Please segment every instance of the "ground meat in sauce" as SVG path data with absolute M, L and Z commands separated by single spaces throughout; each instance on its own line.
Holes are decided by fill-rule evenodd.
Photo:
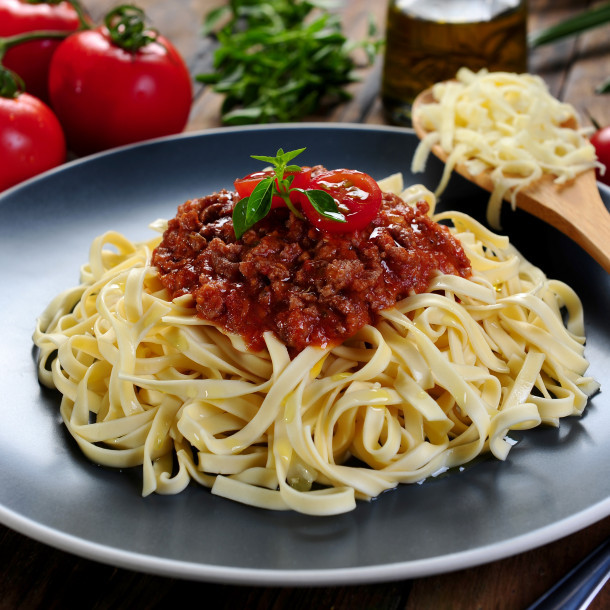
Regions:
M 231 217 L 238 194 L 224 190 L 206 197 L 189 201 L 180 206 L 176 217 L 170 221 L 162 241 L 153 253 L 153 264 L 158 267 L 160 279 L 172 298 L 189 293 L 194 295 L 198 315 L 244 338 L 250 350 L 264 348 L 263 332 L 270 330 L 295 353 L 310 345 L 323 346 L 340 343 L 367 324 L 376 322 L 378 313 L 410 294 L 424 292 L 437 271 L 468 277 L 471 272 L 470 263 L 461 246 L 445 227 L 433 222 L 427 215 L 428 203 L 422 202 L 412 207 L 393 194 L 384 194 L 380 213 L 367 228 L 351 233 L 324 233 L 283 209 L 274 209 L 236 242 Z

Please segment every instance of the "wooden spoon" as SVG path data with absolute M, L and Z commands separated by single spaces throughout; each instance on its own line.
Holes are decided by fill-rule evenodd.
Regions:
M 556 228 L 578 244 L 602 266 L 610 274 L 610 215 L 600 195 L 596 182 L 595 171 L 591 169 L 578 175 L 575 179 L 564 185 L 557 185 L 553 183 L 554 176 L 545 173 L 541 178 L 519 192 L 516 199 L 517 206 Z M 435 102 L 431 89 L 427 89 L 418 95 L 414 102 L 412 112 L 414 129 L 420 140 L 428 133 L 417 119 L 417 110 L 422 105 Z M 464 177 L 490 192 L 494 189 L 489 170 L 474 176 L 470 174 L 464 164 L 457 164 L 455 170 Z M 445 163 L 448 156 L 439 144 L 432 148 L 432 153 Z

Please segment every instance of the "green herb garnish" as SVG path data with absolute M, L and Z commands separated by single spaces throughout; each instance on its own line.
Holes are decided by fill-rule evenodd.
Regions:
M 306 148 L 302 148 L 293 151 L 285 152 L 281 149 L 277 150 L 276 157 L 251 155 L 252 158 L 271 164 L 273 168 L 273 175 L 263 178 L 255 187 L 250 195 L 239 200 L 235 205 L 232 216 L 235 235 L 238 240 L 250 228 L 269 213 L 273 197 L 280 196 L 289 210 L 299 218 L 303 218 L 302 214 L 294 205 L 290 198 L 290 193 L 298 192 L 306 196 L 314 209 L 322 217 L 338 222 L 346 222 L 344 215 L 339 211 L 336 201 L 330 194 L 323 190 L 290 188 L 295 175 L 284 176 L 286 172 L 300 172 L 301 166 L 289 164 L 294 158 L 303 152 Z
M 215 91 L 226 96 L 221 111 L 224 124 L 242 124 L 296 121 L 313 113 L 325 103 L 335 103 L 351 98 L 343 86 L 357 80 L 354 72 L 357 65 L 351 54 L 357 48 L 364 49 L 368 63 L 372 63 L 383 41 L 373 39 L 376 34 L 374 22 L 369 24 L 369 38 L 360 42 L 350 42 L 342 33 L 339 17 L 329 12 L 330 1 L 323 0 L 231 0 L 227 5 L 209 12 L 206 17 L 203 29 L 204 36 L 213 34 L 219 43 L 214 55 L 214 72 L 196 75 L 198 81 L 213 85 Z
M 538 31 L 531 33 L 528 37 L 528 43 L 531 48 L 534 48 L 571 37 L 593 28 L 597 28 L 606 24 L 610 23 L 610 2 L 605 2 L 590 8 L 589 8 L 576 15 L 558 23 Z M 596 88 L 596 93 L 601 94 L 610 93 L 610 78 L 608 78 Z
M 610 2 L 606 2 L 588 9 L 576 15 L 558 23 L 538 31 L 531 33 L 528 37 L 528 42 L 531 47 L 537 47 L 570 37 L 590 29 L 599 27 L 610 22 Z

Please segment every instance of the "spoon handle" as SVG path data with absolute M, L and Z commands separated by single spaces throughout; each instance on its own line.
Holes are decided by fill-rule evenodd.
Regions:
M 517 206 L 555 227 L 577 243 L 600 264 L 605 271 L 610 273 L 610 215 L 598 191 L 594 171 L 590 170 L 568 185 L 558 188 L 552 182 L 552 177 L 545 177 L 522 191 L 517 198 Z
M 587 608 L 591 601 L 603 587 L 610 577 L 610 541 L 608 539 L 558 582 L 546 593 L 527 609 L 530 610 L 581 610 Z

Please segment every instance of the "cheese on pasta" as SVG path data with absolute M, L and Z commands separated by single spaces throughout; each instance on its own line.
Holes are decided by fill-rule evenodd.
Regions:
M 480 71 L 475 73 L 464 67 L 457 72 L 456 80 L 436 84 L 431 91 L 436 102 L 418 106 L 416 117 L 428 134 L 421 141 L 412 162 L 412 172 L 423 171 L 428 156 L 433 146 L 438 145 L 449 155 L 443 175 L 435 193 L 438 197 L 445 189 L 452 171 L 457 164 L 464 164 L 469 173 L 475 176 L 489 169 L 494 188 L 488 206 L 487 219 L 492 227 L 500 228 L 500 209 L 503 198 L 510 201 L 514 210 L 517 193 L 546 173 L 554 175 L 556 184 L 564 184 L 585 170 L 603 166 L 597 160 L 595 150 L 587 136 L 591 130 L 578 128 L 579 118 L 573 107 L 554 98 L 541 78 L 535 75 Z
M 270 332 L 265 335 L 266 349 L 256 353 L 248 351 L 240 337 L 228 335 L 197 315 L 190 294 L 170 301 L 149 261 L 160 237 L 136 244 L 114 231 L 94 239 L 88 263 L 82 267 L 80 285 L 57 296 L 40 317 L 33 338 L 39 349 L 39 380 L 61 393 L 60 416 L 82 451 L 93 462 L 115 468 L 140 467 L 144 493 L 177 494 L 193 481 L 218 495 L 258 507 L 320 515 L 343 513 L 401 483 L 417 483 L 488 453 L 503 461 L 513 445 L 508 432 L 559 423 L 560 418 L 581 414 L 598 384 L 585 373 L 583 309 L 577 295 L 564 283 L 549 279 L 520 255 L 507 240 L 460 212 L 436 214 L 438 221 L 450 221 L 473 266 L 472 278 L 437 275 L 427 292 L 410 296 L 383 311 L 376 326 L 366 326 L 343 344 L 325 349 L 308 346 L 291 360 L 286 347 Z M 427 190 L 413 186 L 403 194 L 414 199 L 433 197 Z M 403 189 L 399 175 L 384 186 Z

